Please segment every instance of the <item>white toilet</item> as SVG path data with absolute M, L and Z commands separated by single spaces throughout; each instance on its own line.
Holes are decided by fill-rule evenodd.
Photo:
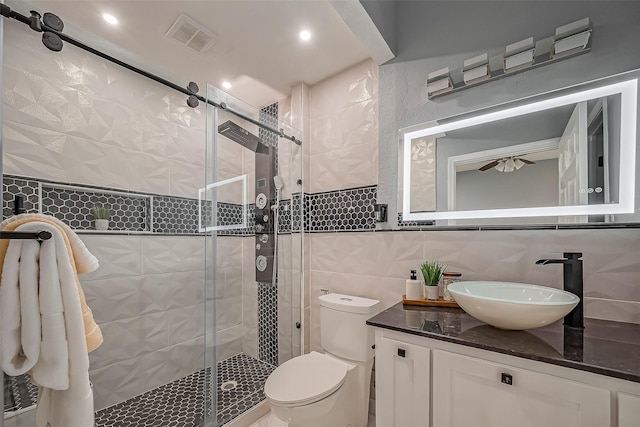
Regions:
M 310 427 L 367 427 L 370 380 L 374 354 L 373 346 L 374 340 L 373 330 L 365 325 L 366 320 L 381 310 L 380 301 L 364 298 L 338 294 L 328 294 L 320 297 L 320 314 L 321 344 L 326 353 L 312 352 L 292 359 L 279 366 L 267 379 L 264 390 L 272 411 L 277 419 L 267 426 Z

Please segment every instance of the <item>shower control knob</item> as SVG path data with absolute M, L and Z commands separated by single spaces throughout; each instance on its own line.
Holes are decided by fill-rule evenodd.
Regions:
M 265 271 L 267 267 L 267 258 L 263 255 L 261 255 L 256 258 L 256 268 L 261 272 Z
M 260 250 L 261 248 L 261 244 L 259 243 L 257 244 L 256 245 L 256 250 Z
M 256 207 L 259 209 L 263 209 L 266 207 L 267 203 L 267 198 L 265 194 L 264 193 L 260 193 L 256 198 Z
M 260 242 L 263 242 L 261 243 L 266 244 L 268 242 L 269 238 L 270 237 L 266 234 L 262 234 L 259 238 Z
M 264 215 L 263 218 L 263 222 L 266 223 L 269 221 L 269 217 L 268 215 Z
M 260 233 L 264 230 L 264 226 L 261 224 L 256 224 L 255 227 L 255 231 L 259 233 Z

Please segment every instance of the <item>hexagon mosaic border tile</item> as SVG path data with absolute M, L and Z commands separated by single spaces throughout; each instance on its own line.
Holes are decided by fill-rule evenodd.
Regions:
M 159 234 L 198 234 L 198 199 L 130 192 L 108 188 L 44 182 L 32 178 L 3 175 L 3 218 L 13 216 L 13 200 L 15 195 L 23 196 L 25 212 L 38 213 L 40 194 L 42 190 L 42 212 L 58 217 L 76 230 L 93 230 L 93 217 L 90 209 L 96 205 L 103 205 L 113 211 L 109 230 L 127 232 L 137 232 L 152 231 Z M 325 232 L 367 230 L 375 229 L 374 205 L 376 200 L 377 186 L 371 186 L 313 194 L 303 194 L 304 208 L 304 225 L 300 218 L 301 193 L 293 194 L 292 200 L 281 200 L 279 212 L 279 232 L 283 234 L 299 232 L 303 225 L 305 232 Z M 242 205 L 219 202 L 217 206 L 217 225 L 226 226 L 242 223 L 242 209 L 246 210 L 249 225 L 228 230 L 218 230 L 217 235 L 234 236 L 249 236 L 254 234 L 255 204 Z M 211 218 L 211 213 L 205 212 L 205 218 Z

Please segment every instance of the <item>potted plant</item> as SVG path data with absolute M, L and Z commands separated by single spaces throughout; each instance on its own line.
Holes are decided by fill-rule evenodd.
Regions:
M 423 277 L 425 286 L 425 296 L 427 300 L 437 301 L 439 296 L 439 289 L 438 285 L 443 273 L 446 268 L 446 265 L 438 261 L 424 261 L 419 267 Z
M 102 206 L 96 206 L 92 210 L 92 212 L 94 219 L 95 230 L 108 230 L 109 226 L 110 210 Z

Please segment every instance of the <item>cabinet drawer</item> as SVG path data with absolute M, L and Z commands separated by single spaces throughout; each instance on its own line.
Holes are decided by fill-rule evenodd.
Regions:
M 433 364 L 433 403 L 432 407 L 434 426 L 443 427 L 512 427 L 606 427 L 611 425 L 610 391 L 558 377 L 517 368 L 438 350 L 432 350 Z

